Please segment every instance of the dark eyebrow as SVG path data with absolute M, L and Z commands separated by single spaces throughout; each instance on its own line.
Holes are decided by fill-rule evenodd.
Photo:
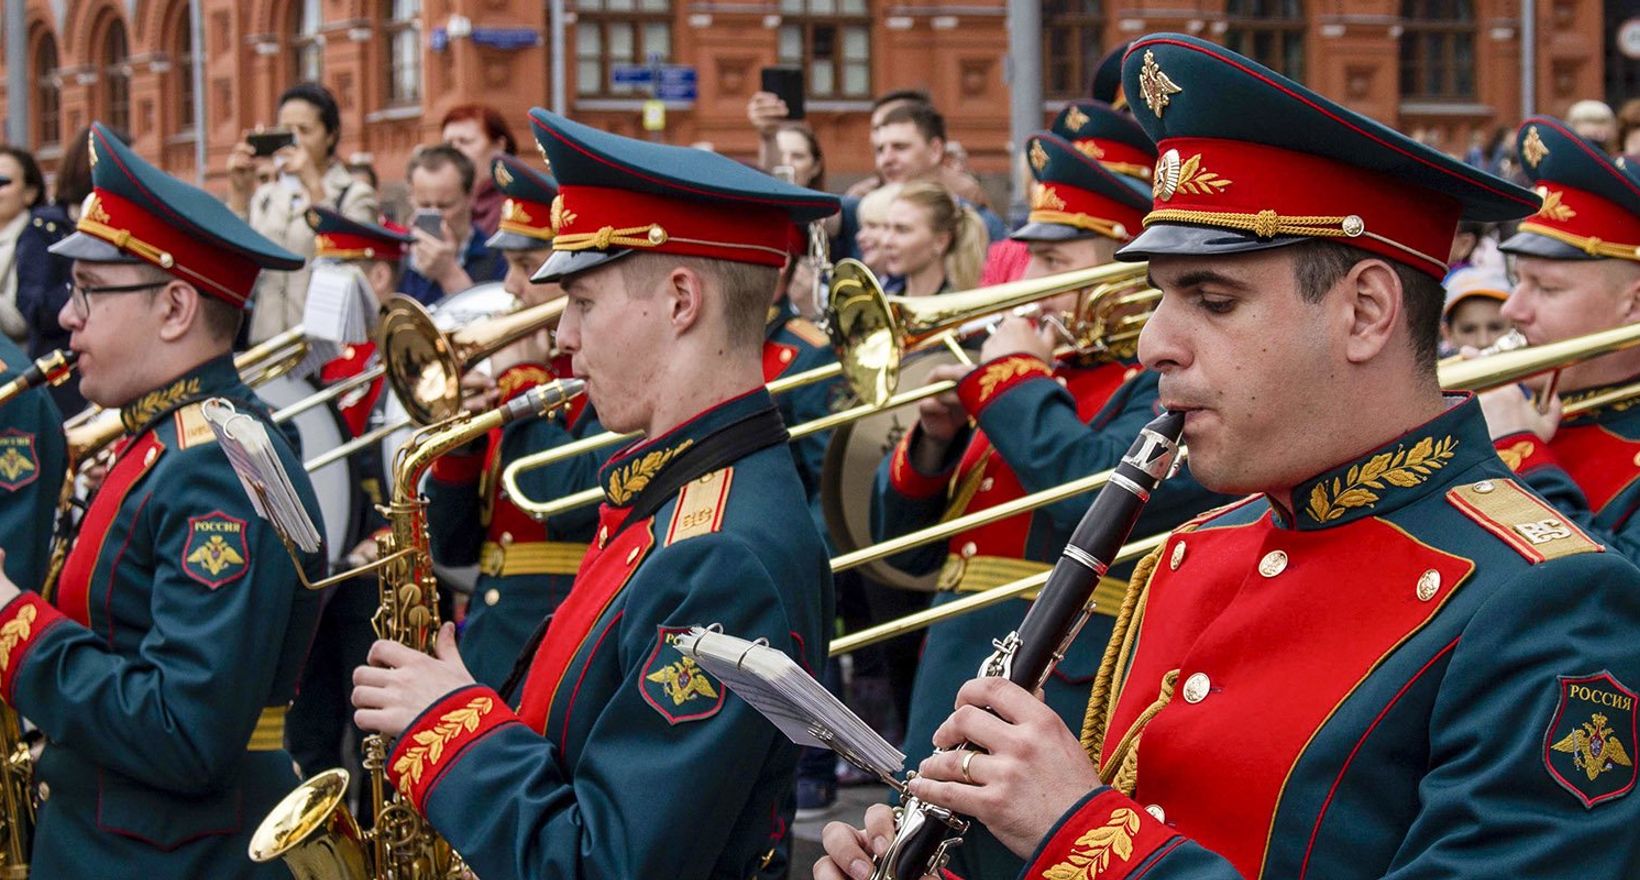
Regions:
M 1184 272 L 1172 281 L 1173 286 L 1180 289 L 1185 289 L 1208 284 L 1213 284 L 1237 290 L 1248 290 L 1247 284 L 1224 273 L 1211 269 L 1198 269 Z M 1147 277 L 1153 287 L 1161 288 L 1148 272 Z

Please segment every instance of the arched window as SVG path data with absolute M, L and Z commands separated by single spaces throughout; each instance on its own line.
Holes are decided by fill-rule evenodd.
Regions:
M 57 46 L 54 36 L 48 31 L 44 31 L 38 39 L 32 75 L 34 94 L 34 142 L 40 147 L 59 145 L 62 139 L 60 113 L 60 89 L 56 76 L 56 70 L 59 65 Z
M 1475 44 L 1477 27 L 1473 0 L 1402 0 L 1402 34 L 1400 40 L 1400 90 L 1403 97 L 1442 100 L 1473 100 L 1475 96 L 1476 66 Z
M 672 5 L 670 0 L 575 0 L 576 93 L 583 96 L 646 95 L 645 90 L 625 83 L 615 83 L 612 70 L 619 65 L 641 65 L 651 63 L 669 63 L 672 59 Z
M 293 61 L 296 81 L 322 82 L 324 37 L 321 32 L 322 20 L 322 0 L 295 0 L 292 4 L 292 36 Z
M 1301 0 L 1226 0 L 1226 30 L 1223 36 L 1224 45 L 1290 78 L 1302 81 L 1304 76 L 1304 41 L 1305 23 Z
M 175 125 L 173 134 L 192 134 L 196 129 L 193 67 L 195 56 L 188 1 L 176 4 L 166 36 L 171 41 L 168 50 L 171 60 L 168 94 L 175 96 Z
M 1096 68 L 1103 55 L 1102 25 L 1105 16 L 1100 0 L 1044 0 L 1041 15 L 1042 32 L 1043 96 L 1049 99 L 1070 99 L 1087 97 Z
M 871 97 L 871 21 L 866 0 L 780 0 L 782 22 L 778 34 L 779 59 L 782 64 L 799 66 L 805 70 L 807 96 L 820 100 L 863 99 Z
M 422 50 L 420 24 L 421 0 L 385 0 L 383 34 L 385 45 L 384 56 L 387 60 L 385 101 L 388 106 L 412 105 L 420 102 L 422 86 Z
M 121 131 L 130 132 L 130 71 L 128 63 L 129 50 L 126 28 L 123 20 L 116 17 L 110 20 L 104 33 L 99 56 L 99 63 L 102 86 L 102 97 L 99 117 L 107 124 Z

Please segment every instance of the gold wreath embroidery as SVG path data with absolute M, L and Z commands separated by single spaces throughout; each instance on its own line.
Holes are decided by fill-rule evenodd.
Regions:
M 1144 55 L 1142 68 L 1139 77 L 1139 84 L 1142 97 L 1147 106 L 1160 119 L 1164 110 L 1171 103 L 1171 96 L 1181 92 L 1182 88 L 1177 85 L 1164 73 L 1156 62 L 1152 51 L 1147 49 Z
M 1195 154 L 1183 163 L 1179 170 L 1178 182 L 1174 187 L 1174 193 L 1181 193 L 1205 195 L 1213 195 L 1231 186 L 1233 182 L 1203 168 L 1201 154 Z
M 1090 120 L 1087 114 L 1077 106 L 1073 104 L 1067 108 L 1064 120 L 1067 129 L 1072 132 L 1079 132 Z
M 982 402 L 990 399 L 1001 384 L 1015 378 L 1044 371 L 1040 365 L 1024 358 L 1013 358 L 1008 360 L 988 366 L 980 378 L 980 398 Z
M 8 447 L 3 455 L 0 455 L 0 475 L 3 475 L 8 482 L 15 481 L 22 474 L 36 469 L 35 464 L 22 454 L 14 447 Z
M 93 194 L 88 200 L 82 211 L 82 216 L 97 223 L 108 224 L 111 218 L 103 206 L 99 197 Z
M 512 199 L 507 199 L 504 203 L 502 209 L 502 219 L 511 222 L 529 224 L 533 222 L 533 218 L 519 201 Z
M 148 393 L 134 403 L 129 405 L 122 410 L 122 421 L 128 430 L 134 431 L 144 425 L 159 413 L 174 406 L 183 399 L 199 392 L 200 381 L 197 377 L 178 381 L 166 388 Z
M 1121 807 L 1114 810 L 1106 823 L 1087 832 L 1078 838 L 1066 860 L 1047 869 L 1041 876 L 1046 880 L 1094 880 L 1109 867 L 1113 855 L 1124 862 L 1130 860 L 1133 849 L 1133 837 L 1140 829 L 1140 818 L 1132 808 Z
M 1095 160 L 1100 160 L 1104 157 L 1105 153 L 1098 145 L 1096 141 L 1090 139 L 1076 142 L 1074 145 L 1076 149 L 1085 155 Z
M 613 472 L 608 483 L 606 494 L 610 501 L 618 505 L 624 505 L 645 488 L 659 470 L 672 460 L 675 456 L 693 445 L 693 440 L 686 440 L 678 445 L 667 449 L 653 451 Z
M 563 195 L 559 194 L 553 200 L 550 211 L 550 221 L 555 232 L 561 231 L 565 227 L 574 223 L 578 215 L 566 208 Z
M 1053 188 L 1046 185 L 1039 184 L 1032 190 L 1031 205 L 1031 210 L 1045 210 L 1062 211 L 1066 209 L 1066 204 Z
M 31 636 L 32 625 L 37 615 L 37 609 L 32 605 L 22 605 L 15 618 L 0 627 L 0 671 L 5 671 L 9 666 L 13 649 L 20 643 L 27 640 Z
M 1563 221 L 1568 220 L 1576 216 L 1577 212 L 1568 205 L 1563 202 L 1563 191 L 1549 190 L 1545 187 L 1539 187 L 1538 191 L 1543 200 L 1537 215 L 1555 221 Z
M 1633 762 L 1613 730 L 1608 725 L 1608 716 L 1601 713 L 1593 713 L 1591 721 L 1584 723 L 1552 746 L 1555 751 L 1572 754 L 1574 765 L 1585 773 L 1589 781 L 1594 781 L 1606 771 L 1615 769 L 1614 765 L 1632 766 Z
M 521 390 L 543 384 L 552 380 L 551 374 L 543 368 L 531 365 L 526 365 L 507 370 L 497 380 L 497 388 L 503 400 L 510 399 Z
M 646 676 L 647 681 L 661 684 L 666 695 L 672 699 L 674 706 L 680 706 L 686 702 L 701 697 L 714 699 L 719 695 L 693 658 L 686 657 Z
M 440 763 L 448 744 L 464 732 L 470 733 L 476 730 L 482 718 L 493 710 L 493 700 L 486 695 L 471 699 L 464 707 L 443 714 L 433 729 L 415 732 L 412 738 L 415 744 L 394 763 L 393 770 L 399 777 L 399 788 L 404 797 L 410 797 L 413 786 L 421 781 L 425 770 Z
M 1529 128 L 1522 146 L 1522 154 L 1528 166 L 1535 169 L 1550 152 L 1542 140 L 1536 125 Z
M 1536 446 L 1531 441 L 1520 441 L 1507 448 L 1498 450 L 1498 455 L 1511 471 L 1517 471 L 1524 460 L 1531 455 Z
M 1457 441 L 1449 436 L 1436 443 L 1432 437 L 1423 438 L 1409 450 L 1399 446 L 1394 453 L 1380 453 L 1362 465 L 1352 466 L 1342 481 L 1337 478 L 1317 483 L 1310 494 L 1307 513 L 1318 522 L 1329 522 L 1342 517 L 1348 509 L 1373 506 L 1379 499 L 1386 485 L 1402 488 L 1411 488 L 1421 483 L 1453 457 Z

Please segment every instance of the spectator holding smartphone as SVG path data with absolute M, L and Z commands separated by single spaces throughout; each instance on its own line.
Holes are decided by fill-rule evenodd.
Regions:
M 442 143 L 421 148 L 412 156 L 407 171 L 412 209 L 410 229 L 416 240 L 411 247 L 411 265 L 402 282 L 401 291 L 428 306 L 479 283 L 502 280 L 508 270 L 504 254 L 486 246 L 486 237 L 476 231 L 473 215 L 473 198 L 476 168 L 464 153 L 449 144 Z
M 304 217 L 310 205 L 325 205 L 358 222 L 375 222 L 379 205 L 374 188 L 354 177 L 335 153 L 340 139 L 340 112 L 333 94 L 317 83 L 302 83 L 285 90 L 277 103 L 276 130 L 290 134 L 290 143 L 273 150 L 274 180 L 257 185 L 257 152 L 251 140 L 274 141 L 256 137 L 261 131 L 234 145 L 227 162 L 230 186 L 228 208 L 246 219 L 256 231 L 287 250 L 311 260 L 314 252 L 314 233 Z M 256 303 L 248 325 L 249 343 L 261 342 L 302 322 L 309 276 L 307 267 L 289 272 L 265 271 L 260 275 L 252 302 Z

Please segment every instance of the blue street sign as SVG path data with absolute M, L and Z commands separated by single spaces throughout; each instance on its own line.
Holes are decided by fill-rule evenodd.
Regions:
M 667 101 L 695 101 L 698 96 L 698 77 L 696 68 L 687 65 L 667 64 L 647 65 L 620 63 L 610 66 L 613 84 L 638 89 L 652 89 L 655 97 Z

